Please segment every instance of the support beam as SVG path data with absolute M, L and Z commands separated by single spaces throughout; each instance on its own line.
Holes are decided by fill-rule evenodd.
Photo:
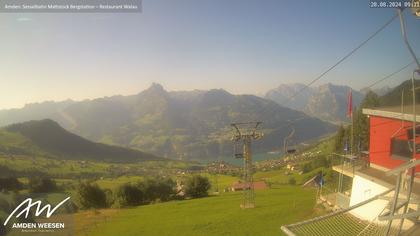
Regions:
M 395 188 L 394 197 L 390 211 L 390 215 L 393 216 L 395 212 L 396 208 L 396 205 L 398 200 L 400 188 L 401 183 L 402 173 L 399 173 L 398 177 L 397 178 L 397 182 Z M 385 235 L 387 236 L 390 234 L 390 230 L 392 225 L 392 220 L 389 220 L 387 227 L 387 229 Z M 379 217 L 378 218 L 379 220 Z
M 386 175 L 390 176 L 393 175 L 400 173 L 415 166 L 420 165 L 420 159 L 416 160 L 417 159 L 411 159 L 411 160 L 406 162 L 395 168 L 387 172 Z
M 388 216 L 381 217 L 382 219 L 380 220 L 391 220 L 407 218 L 418 217 L 420 216 L 420 209 L 419 211 L 408 213 L 396 215 Z M 379 220 L 379 217 L 378 218 Z
M 286 235 L 291 236 L 297 236 L 285 226 L 281 226 L 281 229 Z
M 378 215 L 378 220 L 387 220 L 386 218 L 390 215 L 390 211 L 389 211 L 385 213 L 379 216 Z M 405 201 L 401 203 L 395 207 L 395 211 L 397 211 L 408 204 L 408 201 Z

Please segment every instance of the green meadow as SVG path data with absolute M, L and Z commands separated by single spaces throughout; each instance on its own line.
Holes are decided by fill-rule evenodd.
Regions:
M 282 187 L 256 191 L 256 209 L 241 209 L 239 206 L 241 202 L 242 192 L 231 192 L 205 198 L 154 204 L 119 210 L 104 219 L 93 223 L 84 220 L 86 213 L 76 213 L 76 222 L 80 222 L 76 227 L 78 235 L 186 235 L 277 235 L 281 234 L 280 226 L 318 215 L 320 210 L 315 209 L 315 190 L 286 185 Z M 107 211 L 96 213 L 96 218 L 101 219 L 101 214 L 107 215 Z
M 210 196 L 205 198 L 181 200 L 174 200 L 167 202 L 154 201 L 150 204 L 129 208 L 119 208 L 113 205 L 106 209 L 88 210 L 80 208 L 77 212 L 70 214 L 66 211 L 56 217 L 67 216 L 74 217 L 74 225 L 69 225 L 69 229 L 79 235 L 238 235 L 277 235 L 281 234 L 280 226 L 314 217 L 326 212 L 316 205 L 316 189 L 302 187 L 301 185 L 321 171 L 328 177 L 331 171 L 319 161 L 329 155 L 333 143 L 331 139 L 327 139 L 322 142 L 305 148 L 299 152 L 299 158 L 291 156 L 282 157 L 288 159 L 297 169 L 292 171 L 283 166 L 278 166 L 274 168 L 263 168 L 256 170 L 253 176 L 255 181 L 265 181 L 271 188 L 256 191 L 256 209 L 240 209 L 243 192 L 226 192 L 226 190 L 241 178 L 238 173 L 234 176 L 209 172 L 204 164 L 171 160 L 144 161 L 132 163 L 113 163 L 97 161 L 86 161 L 51 159 L 39 152 L 35 156 L 24 154 L 0 154 L 0 165 L 7 171 L 15 175 L 25 187 L 16 193 L 25 196 L 29 194 L 28 186 L 30 176 L 47 175 L 56 182 L 59 190 L 37 196 L 38 199 L 54 204 L 63 199 L 63 195 L 72 197 L 71 201 L 78 207 L 80 204 L 76 191 L 81 180 L 88 180 L 95 183 L 102 189 L 110 189 L 113 195 L 119 187 L 127 183 L 136 183 L 151 178 L 167 177 L 182 181 L 194 174 L 199 174 L 208 178 L 211 183 Z M 7 202 L 12 202 L 12 192 L 3 195 Z M 0 210 L 0 218 L 6 217 L 6 212 Z M 310 165 L 310 169 L 302 172 L 304 165 Z M 290 178 L 295 179 L 292 184 Z M 327 180 L 327 186 L 331 182 Z

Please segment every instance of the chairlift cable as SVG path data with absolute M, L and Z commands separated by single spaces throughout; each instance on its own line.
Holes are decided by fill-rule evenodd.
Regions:
M 287 104 L 289 102 L 298 95 L 304 91 L 308 88 L 313 84 L 322 78 L 328 73 L 347 59 L 366 44 L 383 30 L 395 20 L 398 16 L 398 14 L 396 14 L 390 19 L 382 26 L 371 35 L 365 40 L 339 60 L 333 65 L 314 79 L 304 87 L 294 94 L 288 98 L 286 102 L 283 105 Z
M 385 80 L 390 78 L 395 75 L 404 70 L 414 63 L 414 61 L 411 61 L 410 63 L 402 67 L 388 75 L 376 81 L 370 85 L 365 88 L 371 88 L 376 85 Z

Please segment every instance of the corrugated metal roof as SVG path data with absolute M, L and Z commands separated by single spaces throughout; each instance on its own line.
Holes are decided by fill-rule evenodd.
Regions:
M 382 117 L 400 120 L 411 121 L 413 121 L 414 118 L 413 113 L 413 106 L 411 105 L 407 105 L 402 107 L 400 106 L 386 107 L 370 108 L 366 108 L 362 110 L 364 115 L 369 115 Z M 420 114 L 420 105 L 416 105 L 416 114 Z M 416 115 L 416 121 L 420 121 L 420 115 Z

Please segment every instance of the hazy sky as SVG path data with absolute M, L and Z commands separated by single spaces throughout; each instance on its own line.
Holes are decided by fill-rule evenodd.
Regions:
M 392 9 L 370 9 L 367 0 L 319 0 L 315 1 L 273 0 L 143 0 L 143 13 L 136 14 L 0 14 L 0 108 L 20 107 L 27 103 L 48 100 L 81 99 L 123 94 L 134 94 L 148 87 L 153 82 L 161 83 L 167 90 L 181 90 L 223 88 L 234 93 L 262 93 L 283 83 L 294 82 L 306 83 L 310 81 L 365 39 L 388 20 L 396 11 Z M 358 89 L 398 69 L 412 60 L 401 39 L 398 19 L 352 57 L 318 83 L 348 84 Z M 420 19 L 416 19 L 406 10 L 408 33 L 416 53 L 420 56 Z M 413 67 L 377 87 L 397 84 L 410 76 Z

